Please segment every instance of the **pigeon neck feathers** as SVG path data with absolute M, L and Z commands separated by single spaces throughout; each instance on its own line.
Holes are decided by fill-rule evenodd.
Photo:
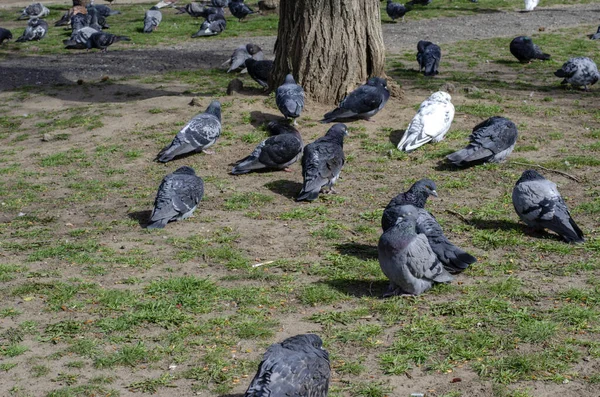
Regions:
M 525 182 L 527 181 L 542 180 L 546 179 L 536 171 L 531 169 L 523 172 L 522 176 L 520 178 L 517 183 Z

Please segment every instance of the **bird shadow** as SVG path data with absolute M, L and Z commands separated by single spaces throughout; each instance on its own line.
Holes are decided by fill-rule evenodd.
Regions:
M 397 129 L 399 130 L 394 130 L 390 133 L 389 138 L 389 140 L 396 148 L 404 135 L 406 131 L 406 129 Z
M 374 297 L 383 298 L 383 294 L 387 291 L 389 283 L 381 280 L 366 280 L 332 279 L 324 282 L 324 283 L 337 290 L 347 295 L 359 298 L 366 297 Z
M 515 231 L 524 232 L 528 228 L 524 225 L 516 222 L 504 220 L 493 220 L 477 218 L 469 219 L 469 223 L 478 229 L 485 230 L 496 230 Z
M 144 210 L 142 211 L 137 211 L 128 213 L 127 216 L 131 219 L 137 221 L 139 225 L 143 228 L 147 227 L 149 225 L 150 217 L 153 211 L 149 210 Z
M 341 254 L 355 257 L 362 260 L 370 260 L 378 258 L 378 251 L 376 246 L 369 245 L 350 242 L 351 243 L 347 243 L 337 244 L 334 248 Z
M 281 195 L 287 198 L 291 199 L 295 199 L 298 194 L 302 188 L 302 184 L 298 182 L 286 180 L 276 180 L 278 181 L 267 182 L 264 186 L 273 192 Z
M 268 113 L 264 113 L 260 111 L 253 111 L 250 113 L 251 119 L 251 124 L 256 128 L 266 127 L 266 123 L 267 124 L 272 121 L 285 121 L 285 118 L 279 115 L 272 114 Z
M 460 171 L 467 168 L 469 168 L 473 165 L 468 165 L 463 167 L 459 167 L 453 164 L 448 162 L 444 159 L 443 159 L 438 162 L 438 163 L 435 168 L 438 171 L 448 171 L 455 172 Z

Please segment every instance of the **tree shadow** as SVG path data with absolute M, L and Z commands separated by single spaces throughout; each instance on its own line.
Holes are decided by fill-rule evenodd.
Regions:
M 340 254 L 352 256 L 362 260 L 370 260 L 378 258 L 378 251 L 377 247 L 372 245 L 362 244 L 350 242 L 351 243 L 347 243 L 337 244 L 335 247 Z
M 404 135 L 406 131 L 406 129 L 397 129 L 399 130 L 394 130 L 390 133 L 389 138 L 389 140 L 396 148 Z
M 366 297 L 372 297 L 383 298 L 383 294 L 387 291 L 389 284 L 387 281 L 377 280 L 359 280 L 337 279 L 324 281 L 324 283 L 337 290 L 345 294 L 359 298 Z
M 251 119 L 251 124 L 257 129 L 267 124 L 272 121 L 285 121 L 284 116 L 267 113 L 265 113 L 258 111 L 253 111 L 250 113 Z
M 302 188 L 302 184 L 298 182 L 286 180 L 276 180 L 278 181 L 267 182 L 264 186 L 273 192 L 281 195 L 287 198 L 291 199 L 295 199 L 298 194 Z
M 138 223 L 142 228 L 146 228 L 148 226 L 152 212 L 151 210 L 144 210 L 142 211 L 137 211 L 128 213 L 127 215 L 129 218 L 134 220 L 138 222 Z

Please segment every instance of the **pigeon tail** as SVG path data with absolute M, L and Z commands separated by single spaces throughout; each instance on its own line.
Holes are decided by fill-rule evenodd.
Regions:
M 562 68 L 553 73 L 557 76 L 555 77 L 560 77 L 565 78 L 570 77 L 570 74 L 566 73 Z
M 258 158 L 254 156 L 250 155 L 239 161 L 237 165 L 229 172 L 233 175 L 239 175 L 248 173 L 254 169 L 265 168 L 258 164 L 257 163 Z
M 317 199 L 319 195 L 320 191 L 321 190 L 305 191 L 303 188 L 302 190 L 299 194 L 296 199 L 296 201 L 313 201 Z
M 551 56 L 551 55 L 544 53 L 537 53 L 536 55 L 536 59 L 543 60 L 550 60 Z
M 473 263 L 477 262 L 477 259 L 471 255 L 463 251 L 456 247 L 452 247 L 455 249 L 452 253 L 455 254 L 455 258 L 449 258 L 448 262 L 443 263 L 444 268 L 449 272 L 453 274 L 459 273 L 467 269 Z
M 218 34 L 220 32 L 215 32 L 211 30 L 209 29 L 211 28 L 208 28 L 204 30 L 201 30 L 197 32 L 190 37 L 194 38 L 199 37 L 213 36 Z
M 160 229 L 164 228 L 167 224 L 169 219 L 165 218 L 164 219 L 160 219 L 155 221 L 150 221 L 153 222 L 149 224 L 145 227 L 148 229 Z
M 571 242 L 576 243 L 581 243 L 585 242 L 584 235 L 583 237 L 583 232 L 571 217 L 569 217 L 569 222 L 573 230 L 576 234 L 574 236 L 572 233 L 566 234 L 562 237 L 568 242 L 571 243 Z
M 131 39 L 127 36 L 115 36 L 114 42 L 117 43 L 115 42 L 124 41 L 131 41 Z
M 338 119 L 343 119 L 351 117 L 355 115 L 355 113 L 349 110 L 343 109 L 338 107 L 332 111 L 325 114 L 323 118 L 320 122 L 323 123 L 327 123 L 332 122 Z

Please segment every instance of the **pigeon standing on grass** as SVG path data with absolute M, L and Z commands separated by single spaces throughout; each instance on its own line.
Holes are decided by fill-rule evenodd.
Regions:
M 157 29 L 160 24 L 162 20 L 162 14 L 160 10 L 154 6 L 145 12 L 144 23 L 143 33 L 150 33 Z
M 418 42 L 417 47 L 418 52 L 416 57 L 419 65 L 419 71 L 424 73 L 425 76 L 433 76 L 439 74 L 439 66 L 441 59 L 441 50 L 439 46 L 431 42 L 422 40 Z
M 591 40 L 600 40 L 600 26 L 599 26 L 596 33 L 588 36 Z
M 285 78 L 284 84 L 278 87 L 276 91 L 276 105 L 286 119 L 292 118 L 294 125 L 297 125 L 296 120 L 300 115 L 304 107 L 304 91 L 302 87 L 295 82 L 292 74 L 288 74 Z
M 223 14 L 210 14 L 206 19 L 201 25 L 198 31 L 192 36 L 193 38 L 197 37 L 212 36 L 217 35 L 222 32 L 226 29 L 226 20 Z
M 63 39 L 63 43 L 66 49 L 85 49 L 87 44 L 88 40 L 92 34 L 98 33 L 98 31 L 90 27 L 83 27 L 75 31 L 73 31 L 70 39 L 64 40 Z
M 47 22 L 41 19 L 34 17 L 29 20 L 26 28 L 22 36 L 17 39 L 16 42 L 36 41 L 42 39 L 46 35 L 48 30 L 48 26 Z
M 264 169 L 287 170 L 287 168 L 298 160 L 303 148 L 303 140 L 298 130 L 287 123 L 272 121 L 267 125 L 267 129 L 272 136 L 262 141 L 254 150 L 250 155 L 238 161 L 230 173 L 236 175 L 248 173 L 255 170 Z
M 594 85 L 599 80 L 600 76 L 597 66 L 593 60 L 587 57 L 575 57 L 577 58 L 572 58 L 565 62 L 562 67 L 555 72 L 555 76 L 565 78 L 560 84 L 570 84 L 577 87 L 583 86 L 585 91 L 589 91 L 588 86 Z
M 417 234 L 416 227 L 418 213 L 417 208 L 411 205 L 399 206 L 396 213 L 397 217 L 394 225 L 383 233 L 379 240 L 378 249 L 379 262 L 383 272 L 390 281 L 389 289 L 384 296 L 403 295 L 419 295 L 428 290 L 436 283 L 446 283 L 452 281 L 453 277 L 447 272 L 431 248 L 427 238 L 424 234 Z
M 154 204 L 154 208 L 147 229 L 160 228 L 164 228 L 168 222 L 173 221 L 184 220 L 192 215 L 204 195 L 203 181 L 200 177 L 196 176 L 194 169 L 187 166 L 179 168 L 171 174 L 167 175 L 162 181 L 157 193 Z
M 242 1 L 244 0 L 232 0 L 229 4 L 229 9 L 232 15 L 237 18 L 241 22 L 246 16 L 254 13 L 255 12 Z
M 551 55 L 543 53 L 539 47 L 535 44 L 533 42 L 531 38 L 526 36 L 519 36 L 512 40 L 509 47 L 511 54 L 517 58 L 520 61 L 518 62 L 527 63 L 534 59 L 545 60 L 549 60 Z
M 325 114 L 322 123 L 329 123 L 337 120 L 340 121 L 350 119 L 360 119 L 358 118 L 368 119 L 380 111 L 385 105 L 389 98 L 390 94 L 387 88 L 387 83 L 385 79 L 377 77 L 373 77 L 368 79 L 367 83 L 357 88 L 349 94 L 342 100 L 337 108 L 332 111 Z
M 266 89 L 268 85 L 269 78 L 273 68 L 273 61 L 269 60 L 262 60 L 258 61 L 252 58 L 245 59 L 245 65 L 248 71 L 248 74 L 261 86 Z
M 335 193 L 333 186 L 339 177 L 340 173 L 345 162 L 345 158 L 343 150 L 343 140 L 347 133 L 346 125 L 339 123 L 334 125 L 327 131 L 326 135 L 305 146 L 303 153 L 302 163 L 303 185 L 302 189 L 296 199 L 298 201 L 312 201 L 318 198 L 320 192 L 323 187 L 328 188 L 330 193 Z
M 386 9 L 387 15 L 394 21 L 399 18 L 402 18 L 402 22 L 404 22 L 404 17 L 407 12 L 411 9 L 407 9 L 403 4 L 393 2 L 393 0 L 387 0 L 387 4 Z
M 19 20 L 33 18 L 41 18 L 49 15 L 50 11 L 49 9 L 40 3 L 33 3 L 28 6 L 22 10 L 22 14 L 20 15 Z
M 6 40 L 10 40 L 13 38 L 12 34 L 10 30 L 4 28 L 0 28 L 0 45 Z
M 265 353 L 255 376 L 243 397 L 282 397 L 286 396 L 327 397 L 328 389 L 330 374 L 330 365 L 328 352 L 322 346 L 322 341 L 320 337 L 314 334 L 304 334 L 291 337 L 270 346 Z
M 556 184 L 546 179 L 534 170 L 525 170 L 513 189 L 512 199 L 515 210 L 520 218 L 530 227 L 537 230 L 549 229 L 560 235 L 567 243 L 584 243 L 584 238 L 583 233 L 572 218 L 565 203 L 557 189 Z
M 472 133 L 469 138 L 470 143 L 463 149 L 449 155 L 445 158 L 451 163 L 460 167 L 486 163 L 499 163 L 504 161 L 513 151 L 518 135 L 517 127 L 513 122 L 506 118 L 494 116 L 475 126 Z
M 439 91 L 432 95 L 422 103 L 417 113 L 413 118 L 397 147 L 401 150 L 408 152 L 412 151 L 429 142 L 439 142 L 444 139 L 451 126 L 455 111 L 453 104 L 451 102 L 451 97 L 447 92 Z
M 119 36 L 108 33 L 99 32 L 91 35 L 88 40 L 86 44 L 87 49 L 95 48 L 103 51 L 101 52 L 107 52 L 107 48 L 111 45 L 117 42 L 122 41 L 130 41 L 130 38 L 126 36 Z
M 166 146 L 157 156 L 156 161 L 165 163 L 172 160 L 177 156 L 195 152 L 204 152 L 211 155 L 206 149 L 214 144 L 221 134 L 221 106 L 219 101 L 212 101 L 204 113 L 200 113 L 185 125 L 177 134 L 170 145 Z
M 221 65 L 223 66 L 230 65 L 226 73 L 240 69 L 245 69 L 245 60 L 251 58 L 258 60 L 264 60 L 264 55 L 261 48 L 257 45 L 250 43 L 245 45 L 242 45 L 235 49 L 230 58 Z
M 108 6 L 100 4 L 96 5 L 93 5 L 93 6 L 101 16 L 106 17 L 121 14 L 121 11 L 116 10 L 112 10 L 109 6 Z

